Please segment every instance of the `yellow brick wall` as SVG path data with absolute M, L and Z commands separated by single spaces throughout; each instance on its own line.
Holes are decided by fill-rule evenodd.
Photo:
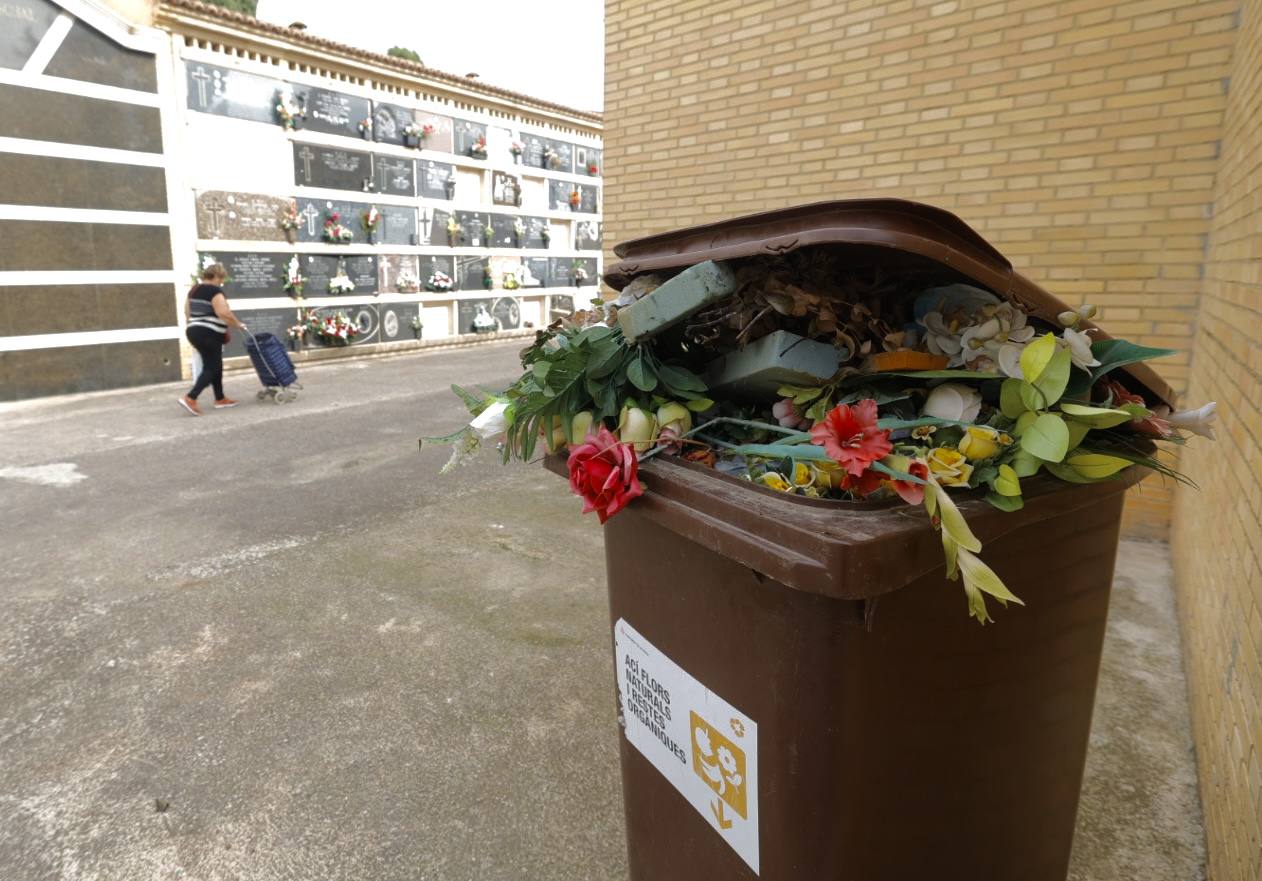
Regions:
M 1173 542 L 1186 659 L 1209 848 L 1211 881 L 1257 881 L 1262 878 L 1262 446 L 1262 240 L 1262 0 L 1244 0 L 1232 67 L 1198 326 L 1192 358 L 1189 399 L 1194 402 L 1216 399 L 1221 405 L 1217 444 L 1195 442 L 1186 449 L 1182 466 L 1201 486 L 1200 491 L 1180 488 L 1176 495 Z
M 1158 367 L 1177 388 L 1185 386 L 1205 246 L 1239 0 L 996 0 L 606 0 L 605 242 L 760 210 L 831 198 L 897 195 L 955 211 L 1007 254 L 1022 272 L 1072 303 L 1095 302 L 1109 331 L 1147 343 L 1186 350 Z M 1131 534 L 1164 537 L 1172 489 L 1151 479 L 1132 497 L 1127 524 Z

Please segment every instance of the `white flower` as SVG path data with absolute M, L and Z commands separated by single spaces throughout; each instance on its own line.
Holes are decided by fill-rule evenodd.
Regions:
M 1216 440 L 1213 425 L 1216 419 L 1216 402 L 1209 402 L 1198 409 L 1178 411 L 1165 418 L 1172 428 L 1185 430 L 1212 440 Z
M 507 419 L 505 414 L 507 409 L 507 403 L 497 401 L 491 404 L 470 422 L 469 428 L 483 440 L 488 440 L 504 433 L 507 429 Z
M 963 364 L 962 345 L 958 330 L 947 325 L 940 312 L 929 312 L 924 317 L 922 322 L 926 329 L 926 344 L 929 351 L 934 354 L 950 356 L 949 366 L 956 367 Z
M 1072 362 L 1075 366 L 1084 369 L 1100 365 L 1100 363 L 1094 356 L 1091 349 L 1091 342 L 1087 332 L 1067 328 L 1063 331 L 1062 342 L 1070 351 Z
M 971 423 L 976 419 L 980 411 L 982 400 L 980 393 L 971 387 L 955 383 L 945 383 L 934 388 L 930 393 L 922 410 L 922 415 L 950 421 Z

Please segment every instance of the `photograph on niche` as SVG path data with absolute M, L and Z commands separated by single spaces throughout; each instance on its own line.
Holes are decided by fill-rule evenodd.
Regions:
M 521 202 L 521 188 L 520 179 L 513 175 L 497 171 L 493 173 L 492 198 L 495 205 L 520 206 Z

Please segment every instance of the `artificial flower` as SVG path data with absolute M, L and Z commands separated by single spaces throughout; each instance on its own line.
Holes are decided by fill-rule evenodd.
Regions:
M 931 439 L 933 435 L 937 430 L 936 426 L 930 425 L 923 425 L 912 428 L 911 435 L 914 439 L 927 441 Z
M 594 421 L 594 415 L 592 411 L 581 411 L 573 416 L 571 422 L 571 436 L 576 442 L 584 440 L 590 432 L 592 426 Z
M 622 443 L 602 425 L 594 435 L 589 435 L 584 442 L 573 447 L 567 460 L 571 489 L 584 500 L 583 513 L 596 512 L 602 524 L 625 507 L 629 501 L 643 494 L 643 488 L 638 479 L 638 459 L 631 444 Z
M 927 459 L 928 470 L 941 486 L 967 486 L 972 474 L 973 466 L 967 462 L 964 454 L 957 450 L 943 447 L 938 447 L 929 452 Z
M 692 415 L 685 405 L 675 402 L 671 402 L 662 406 L 657 410 L 656 419 L 661 431 L 671 430 L 681 435 L 689 431 L 692 426 Z
M 1173 429 L 1186 430 L 1211 440 L 1216 440 L 1213 425 L 1216 419 L 1216 402 L 1210 402 L 1195 410 L 1187 410 L 1175 412 L 1166 417 L 1166 421 Z
M 1066 327 L 1062 335 L 1062 341 L 1070 353 L 1073 365 L 1085 370 L 1091 367 L 1100 366 L 1100 362 L 1093 356 L 1090 339 L 1086 331 L 1077 331 Z
M 958 449 L 969 461 L 979 461 L 991 458 L 998 454 L 1001 450 L 1000 434 L 996 429 L 986 426 L 969 426 L 958 444 Z
M 1113 407 L 1124 407 L 1128 405 L 1144 409 L 1127 424 L 1133 430 L 1141 434 L 1159 438 L 1170 437 L 1173 433 L 1173 428 L 1169 422 L 1148 408 L 1142 396 L 1132 393 L 1116 380 L 1107 380 L 1102 383 L 1104 389 L 1109 396 Z
M 652 413 L 637 407 L 627 406 L 621 411 L 618 430 L 619 436 L 624 442 L 632 443 L 637 452 L 643 452 L 653 445 L 657 427 L 656 419 Z
M 859 477 L 867 470 L 872 462 L 879 460 L 891 452 L 892 448 L 888 432 L 877 427 L 878 407 L 873 399 L 865 399 L 853 405 L 840 404 L 827 413 L 824 419 L 812 427 L 810 431 L 812 442 L 823 447 L 830 457 L 842 465 L 854 477 Z
M 483 440 L 487 440 L 503 434 L 507 429 L 507 403 L 496 401 L 488 406 L 470 422 L 469 428 Z
M 809 427 L 809 420 L 804 417 L 791 398 L 783 398 L 775 403 L 772 408 L 772 415 L 782 427 L 794 429 L 795 428 Z
M 769 472 L 762 473 L 758 478 L 758 482 L 767 487 L 780 492 L 787 492 L 791 491 L 792 487 L 788 480 L 782 475 L 777 472 Z
M 840 464 L 832 461 L 812 462 L 812 466 L 815 473 L 815 486 L 825 489 L 840 489 L 845 481 L 847 474 Z
M 844 473 L 841 488 L 863 498 L 880 489 L 884 479 L 881 473 L 869 468 L 861 474 L 856 476 L 849 473 Z
M 976 419 L 980 411 L 982 400 L 980 393 L 972 387 L 956 383 L 945 383 L 934 388 L 930 393 L 922 410 L 922 415 L 955 422 L 971 422 Z
M 892 469 L 902 472 L 925 481 L 929 478 L 929 467 L 924 461 L 904 456 L 889 456 L 883 462 Z M 918 505 L 922 503 L 924 496 L 924 484 L 920 484 L 910 481 L 895 478 L 887 481 L 890 487 L 907 503 L 913 505 Z
M 815 471 L 805 463 L 797 462 L 793 466 L 792 482 L 795 487 L 802 488 L 810 486 L 815 482 Z

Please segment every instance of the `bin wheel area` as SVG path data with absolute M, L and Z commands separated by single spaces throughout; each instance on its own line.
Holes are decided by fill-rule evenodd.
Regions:
M 256 393 L 256 398 L 260 403 L 268 397 L 270 393 L 270 389 L 261 389 Z

